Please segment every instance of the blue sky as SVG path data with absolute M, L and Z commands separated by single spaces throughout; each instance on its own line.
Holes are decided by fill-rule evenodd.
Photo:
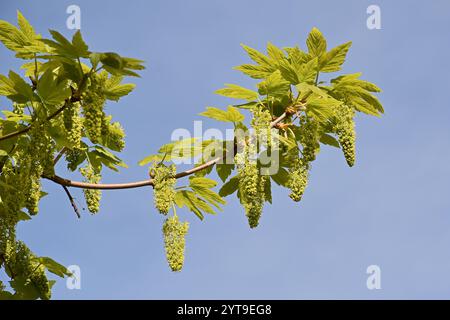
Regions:
M 250 1 L 50 1 L 17 1 L 0 4 L 0 19 L 14 21 L 19 8 L 38 31 L 46 35 L 49 28 L 72 34 L 65 26 L 67 5 L 74 4 L 81 6 L 83 36 L 93 51 L 111 51 L 145 60 L 148 67 L 136 81 L 136 91 L 118 103 L 109 104 L 108 109 L 127 131 L 127 146 L 121 157 L 130 165 L 118 174 L 106 171 L 104 182 L 127 182 L 146 178 L 147 168 L 137 166 L 138 161 L 169 140 L 174 128 L 191 128 L 206 106 L 225 107 L 230 101 L 213 93 L 227 82 L 251 87 L 256 83 L 231 68 L 249 61 L 239 43 L 263 50 L 268 40 L 279 46 L 303 45 L 309 31 L 314 25 L 324 33 L 330 46 L 353 41 L 343 73 L 363 72 L 363 78 L 376 83 L 384 90 L 380 97 L 387 113 L 380 119 L 358 115 L 357 123 L 358 145 L 356 167 L 349 169 L 340 151 L 325 147 L 314 164 L 308 189 L 301 204 L 290 201 L 285 190 L 274 190 L 274 204 L 266 206 L 260 225 L 256 230 L 249 230 L 243 210 L 233 195 L 224 211 L 201 222 L 187 211 L 179 214 L 191 222 L 184 270 L 180 273 L 170 273 L 164 257 L 161 229 L 163 218 L 153 209 L 151 188 L 105 192 L 100 213 L 77 220 L 61 187 L 47 182 L 44 189 L 51 194 L 41 202 L 41 212 L 32 222 L 20 225 L 19 234 L 37 254 L 52 257 L 66 265 L 80 265 L 82 273 L 82 290 L 68 290 L 62 280 L 55 285 L 54 299 L 175 299 L 254 298 L 259 299 L 350 298 L 373 299 L 388 298 L 450 298 L 450 167 L 450 111 L 448 107 L 450 2 L 444 0 L 424 1 L 270 1 L 266 0 Z M 373 263 L 381 267 L 381 290 L 366 289 L 366 268 Z M 368 30 L 366 9 L 372 3 L 381 7 L 382 30 Z M 2 46 L 0 70 L 3 74 L 19 65 L 10 52 Z M 82 192 L 73 191 L 82 207 Z M 205 120 L 204 127 L 217 127 L 216 123 Z M 61 165 L 59 173 L 68 175 Z

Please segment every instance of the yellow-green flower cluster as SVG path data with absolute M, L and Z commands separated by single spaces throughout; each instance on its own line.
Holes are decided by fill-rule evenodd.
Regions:
M 290 198 L 295 201 L 298 202 L 301 200 L 308 183 L 309 169 L 309 165 L 302 159 L 297 159 L 294 164 L 290 169 L 290 175 L 289 179 L 288 186 L 291 191 L 289 195 Z
M 260 146 L 265 145 L 270 148 L 271 145 L 271 139 L 272 141 L 270 123 L 272 119 L 271 113 L 266 109 L 261 106 L 258 106 L 253 109 L 253 117 L 251 121 L 252 128 L 255 130 L 255 134 L 257 141 Z
M 80 148 L 81 144 L 83 125 L 83 120 L 80 116 L 79 111 L 80 113 L 80 107 L 79 103 L 71 103 L 64 111 L 63 115 L 64 125 L 67 132 L 67 138 L 72 148 Z
M 36 261 L 36 257 L 34 255 L 24 243 L 19 240 L 16 244 L 14 252 L 10 261 L 7 261 L 9 267 L 13 272 L 17 276 L 24 277 L 22 278 L 26 279 L 25 285 L 30 285 L 34 287 L 37 291 L 40 298 L 47 300 L 51 298 L 51 288 L 45 272 L 45 268 L 40 262 Z
M 90 139 L 93 143 L 97 143 L 101 140 L 103 119 L 105 115 L 103 110 L 106 100 L 103 90 L 103 81 L 100 77 L 95 74 L 93 74 L 90 79 L 91 79 L 91 83 L 87 91 L 83 93 L 82 105 L 83 109 L 84 121 L 84 126 Z
M 154 183 L 154 204 L 158 211 L 162 214 L 166 215 L 169 211 L 175 198 L 175 192 L 174 187 L 176 183 L 175 175 L 176 173 L 176 165 L 165 166 L 164 164 L 154 164 L 150 169 L 150 174 L 153 179 Z
M 351 167 L 354 165 L 356 157 L 356 147 L 355 149 L 356 136 L 354 120 L 355 111 L 352 107 L 345 105 L 340 105 L 336 110 L 335 118 L 336 120 L 335 124 L 334 129 L 337 135 L 345 157 L 347 164 Z
M 166 219 L 163 226 L 163 231 L 166 257 L 169 265 L 172 271 L 179 271 L 183 268 L 185 252 L 185 237 L 188 231 L 189 227 L 188 222 L 180 222 L 176 215 Z
M 101 194 L 101 190 L 91 189 L 83 189 L 84 194 L 86 202 L 88 209 L 91 213 L 98 213 L 100 206 Z M 96 184 L 100 182 L 101 178 L 101 174 L 95 170 L 92 166 L 88 164 L 85 168 L 80 168 L 80 172 L 85 178 L 84 182 L 92 183 Z
M 264 189 L 267 177 L 260 175 L 259 169 L 256 160 L 249 159 L 256 146 L 249 141 L 244 147 L 242 153 L 236 154 L 235 159 L 238 168 L 239 184 L 239 190 L 240 200 L 245 210 L 249 225 L 252 228 L 257 227 L 262 213 L 265 197 Z
M 320 127 L 319 123 L 312 118 L 307 117 L 303 115 L 300 118 L 300 142 L 302 146 L 302 151 L 303 159 L 308 163 L 313 161 L 316 159 L 316 155 L 320 148 L 319 140 L 320 136 Z

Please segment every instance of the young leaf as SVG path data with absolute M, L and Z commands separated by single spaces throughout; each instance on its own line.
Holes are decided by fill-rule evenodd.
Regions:
M 37 84 L 37 90 L 39 97 L 43 100 L 45 104 L 50 105 L 57 105 L 63 102 L 67 98 L 71 95 L 71 91 L 66 82 L 62 81 L 63 82 L 58 83 L 55 78 L 56 78 L 52 70 L 47 70 L 40 78 Z
M 223 197 L 225 197 L 232 194 L 238 190 L 239 184 L 239 180 L 238 176 L 234 176 L 227 182 L 223 185 L 219 191 L 219 195 Z
M 67 269 L 67 268 L 48 257 L 40 257 L 35 259 L 37 260 L 37 261 L 46 267 L 48 271 L 62 278 L 66 276 L 71 276 L 71 274 Z
M 325 133 L 321 136 L 320 141 L 321 143 L 332 146 L 338 148 L 340 148 L 340 145 L 338 141 L 332 136 L 328 134 Z
M 322 72 L 335 72 L 341 70 L 341 66 L 345 61 L 346 56 L 348 51 L 352 44 L 352 42 L 348 42 L 338 46 L 332 49 L 324 55 L 319 58 L 319 70 Z
M 199 114 L 200 115 L 220 121 L 229 122 L 239 122 L 244 120 L 244 115 L 240 113 L 237 109 L 231 106 L 229 106 L 226 111 L 213 107 L 208 107 L 206 108 L 207 110 Z
M 89 57 L 90 52 L 88 51 L 88 47 L 86 43 L 84 41 L 81 34 L 80 30 L 76 30 L 78 31 L 73 35 L 72 42 L 73 47 L 78 57 L 87 58 Z
M 318 57 L 326 52 L 327 46 L 326 40 L 322 34 L 317 28 L 313 28 L 308 36 L 307 41 L 306 41 L 309 53 L 315 57 Z
M 279 96 L 283 96 L 288 92 L 290 87 L 290 83 L 281 76 L 281 72 L 277 70 L 277 71 L 268 76 L 264 81 L 258 84 L 258 91 L 260 95 Z
M 261 65 L 244 64 L 233 68 L 233 69 L 240 71 L 254 79 L 262 79 L 267 77 L 277 69 L 271 66 Z
M 260 65 L 264 65 L 269 66 L 272 64 L 272 61 L 265 55 L 257 50 L 243 44 L 241 44 L 241 45 L 248 54 L 251 59 Z
M 285 55 L 283 51 L 279 48 L 272 44 L 273 43 L 268 42 L 267 47 L 268 56 L 274 61 L 279 61 L 284 59 L 285 57 Z
M 135 88 L 135 84 L 127 83 L 129 84 L 120 84 L 124 77 L 120 76 L 111 76 L 110 78 L 105 81 L 104 89 L 103 91 L 107 99 L 115 101 L 117 101 L 122 97 L 127 95 Z
M 223 182 L 227 181 L 226 180 L 231 174 L 234 169 L 234 164 L 222 164 L 218 163 L 220 164 L 216 164 L 216 171 L 218 175 Z
M 226 97 L 237 99 L 244 99 L 250 101 L 255 100 L 259 97 L 258 96 L 257 92 L 254 91 L 237 85 L 231 84 L 226 84 L 227 87 L 222 89 L 217 90 L 215 93 Z

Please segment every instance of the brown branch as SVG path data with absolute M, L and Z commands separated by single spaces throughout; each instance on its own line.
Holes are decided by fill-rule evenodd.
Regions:
M 75 212 L 78 218 L 81 218 L 81 216 L 79 212 L 78 208 L 74 200 L 74 199 L 68 189 L 65 185 L 62 185 L 62 187 L 66 193 Z
M 44 178 L 66 187 L 71 187 L 87 189 L 112 190 L 137 188 L 147 186 L 153 186 L 154 184 L 153 179 L 144 180 L 135 182 L 127 183 L 105 184 L 97 184 L 75 181 L 74 181 L 55 175 L 51 177 L 42 177 Z M 220 161 L 223 157 L 218 157 L 198 166 L 193 168 L 179 173 L 174 176 L 178 179 L 190 175 L 214 165 Z M 283 113 L 282 115 L 274 120 L 270 123 L 270 127 L 273 127 L 277 124 L 282 121 L 286 118 L 286 113 Z

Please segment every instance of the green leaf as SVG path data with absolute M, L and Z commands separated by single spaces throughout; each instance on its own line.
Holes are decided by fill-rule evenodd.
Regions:
M 285 55 L 283 51 L 279 48 L 272 44 L 273 43 L 268 42 L 267 47 L 268 56 L 274 61 L 279 61 L 284 59 L 285 57 Z
M 277 69 L 272 66 L 268 66 L 264 65 L 263 66 L 248 64 L 244 64 L 233 68 L 233 69 L 240 71 L 249 76 L 255 79 L 262 79 L 267 77 Z
M 139 161 L 139 165 L 143 166 L 154 161 L 160 161 L 164 160 L 169 161 L 172 159 L 176 159 L 180 160 L 184 159 L 198 155 L 202 151 L 200 146 L 196 144 L 197 138 L 188 138 L 169 143 L 162 146 L 158 151 L 159 154 L 155 155 L 150 155 Z
M 294 85 L 298 84 L 300 82 L 298 78 L 297 72 L 295 68 L 289 61 L 285 59 L 279 62 L 278 65 L 279 70 L 283 78 L 289 82 L 290 83 Z
M 19 75 L 12 71 L 8 73 L 9 78 L 3 75 L 0 75 L 0 95 L 6 96 L 11 100 L 18 103 L 26 103 L 33 100 L 33 96 L 32 87 L 22 79 Z
M 258 97 L 258 93 L 254 91 L 237 85 L 231 84 L 224 84 L 228 87 L 221 89 L 218 90 L 214 93 L 227 97 L 237 99 L 244 99 L 249 101 L 256 100 Z
M 227 181 L 226 180 L 231 174 L 235 167 L 235 165 L 233 164 L 222 164 L 218 163 L 220 164 L 216 164 L 216 171 L 218 175 L 223 182 Z
M 317 74 L 318 62 L 318 58 L 314 58 L 306 63 L 299 66 L 298 66 L 296 71 L 297 73 L 298 82 L 308 82 L 313 83 L 315 80 Z
M 240 113 L 237 109 L 231 106 L 229 106 L 226 111 L 213 107 L 208 107 L 206 108 L 207 110 L 199 114 L 200 115 L 220 121 L 229 122 L 239 122 L 244 120 L 244 115 Z
M 116 53 L 112 52 L 101 53 L 100 61 L 103 63 L 104 67 L 108 67 L 119 70 L 123 68 L 124 63 L 120 55 Z
M 188 180 L 190 180 L 190 187 L 198 187 L 207 188 L 209 189 L 215 187 L 217 184 L 218 183 L 214 180 L 208 178 L 202 177 L 192 177 Z
M 204 220 L 204 216 L 201 209 L 198 206 L 200 202 L 200 206 L 203 206 L 202 201 L 204 204 L 204 200 L 200 200 L 196 197 L 194 192 L 186 190 L 181 190 L 176 193 L 175 198 L 175 202 L 178 207 L 182 208 L 185 206 L 197 216 L 200 220 Z M 214 213 L 213 209 L 209 207 L 210 211 Z
M 26 59 L 32 59 L 36 53 L 47 53 L 48 51 L 45 45 L 39 41 L 41 36 L 35 33 L 32 27 L 21 13 L 19 10 L 17 14 L 19 29 L 6 21 L 0 20 L 0 41 L 9 49 L 16 52 L 16 57 Z
M 127 166 L 122 160 L 112 153 L 106 149 L 101 146 L 97 145 L 94 148 L 95 150 L 88 153 L 89 158 L 91 161 L 93 156 L 96 160 L 110 169 L 117 172 L 118 170 L 117 166 L 124 167 L 122 168 L 127 168 Z
M 340 148 L 340 145 L 338 141 L 332 136 L 328 134 L 325 133 L 321 136 L 320 141 L 321 143 L 332 146 L 338 148 Z
M 308 50 L 311 55 L 315 57 L 318 57 L 326 52 L 327 46 L 326 40 L 322 34 L 317 28 L 313 28 L 308 36 L 306 43 L 307 43 Z
M 91 63 L 92 67 L 92 68 L 96 69 L 98 65 L 99 64 L 102 57 L 102 53 L 95 52 L 91 52 L 89 55 L 89 59 Z
M 20 11 L 17 11 L 17 15 L 18 23 L 20 29 L 24 35 L 30 42 L 34 40 L 36 37 L 37 36 L 33 28 L 27 20 L 22 14 Z
M 260 65 L 264 65 L 269 66 L 272 64 L 272 61 L 265 55 L 257 50 L 243 44 L 240 45 L 243 47 L 243 48 L 248 54 L 251 59 L 256 62 Z
M 332 49 L 324 55 L 319 58 L 319 70 L 323 72 L 335 72 L 341 70 L 341 66 L 345 61 L 346 56 L 348 51 L 352 44 L 352 42 L 347 42 Z
M 73 47 L 78 57 L 86 58 L 90 58 L 89 57 L 90 52 L 88 50 L 88 46 L 84 41 L 81 34 L 80 30 L 76 30 L 78 31 L 73 35 L 72 42 Z
M 65 81 L 61 81 L 59 84 L 56 80 L 56 76 L 51 70 L 47 70 L 40 78 L 37 84 L 37 90 L 39 97 L 43 100 L 45 104 L 50 105 L 57 105 L 62 103 L 67 98 L 71 96 L 71 91 L 69 87 Z
M 273 175 L 271 175 L 272 180 L 277 184 L 282 186 L 286 186 L 290 178 L 289 174 L 287 170 L 281 167 L 280 167 L 277 173 Z
M 127 95 L 135 88 L 135 84 L 120 84 L 123 79 L 123 77 L 121 76 L 112 76 L 106 80 L 104 86 L 103 91 L 107 99 L 115 101 L 117 101 L 122 97 Z
M 37 261 L 46 267 L 48 271 L 62 278 L 66 276 L 71 276 L 71 274 L 67 269 L 67 268 L 48 257 L 40 257 L 35 259 L 37 260 Z
M 307 114 L 315 118 L 319 121 L 324 122 L 332 117 L 334 113 L 334 109 L 333 108 L 338 106 L 343 103 L 339 101 L 330 97 L 329 98 L 325 98 L 314 96 L 310 99 L 308 99 L 307 104 L 306 110 Z
M 232 194 L 238 190 L 239 184 L 239 180 L 238 176 L 233 176 L 229 181 L 224 184 L 223 185 L 219 191 L 219 195 L 223 197 L 225 197 Z
M 290 83 L 281 76 L 281 72 L 277 70 L 277 71 L 268 76 L 264 81 L 258 84 L 258 91 L 260 95 L 279 96 L 283 96 L 289 91 L 290 87 Z

